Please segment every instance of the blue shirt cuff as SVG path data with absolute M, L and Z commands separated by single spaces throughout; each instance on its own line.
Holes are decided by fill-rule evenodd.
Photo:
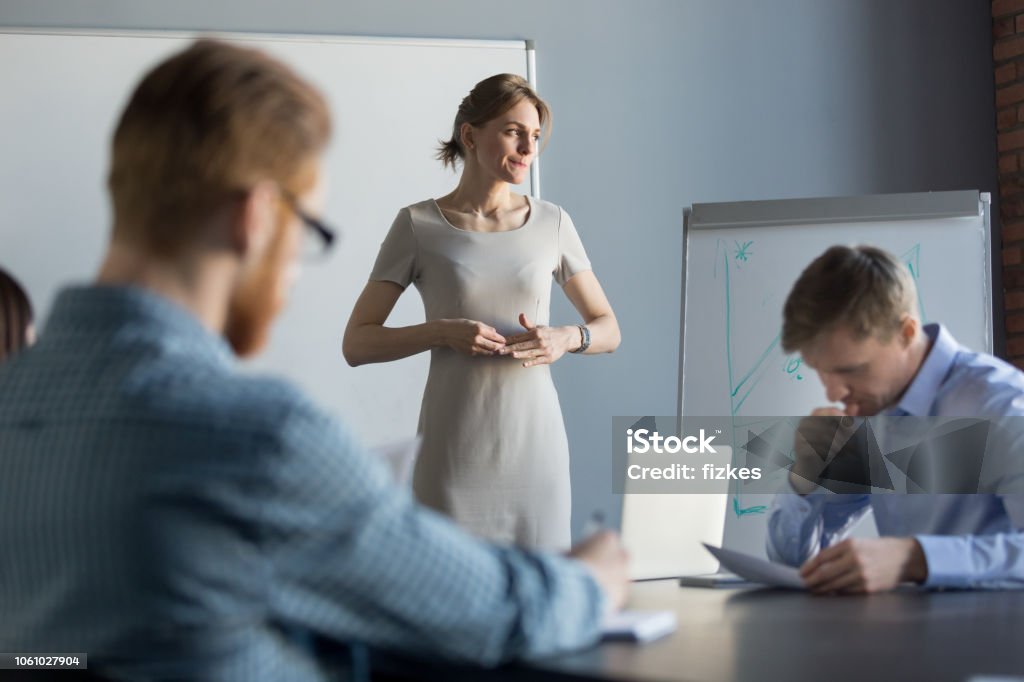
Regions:
M 919 535 L 914 537 L 921 545 L 926 561 L 928 574 L 923 586 L 931 588 L 949 587 L 954 588 L 968 588 L 972 586 L 972 557 L 966 538 L 953 536 Z

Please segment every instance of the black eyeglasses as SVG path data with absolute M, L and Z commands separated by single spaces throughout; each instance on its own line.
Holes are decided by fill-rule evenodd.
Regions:
M 311 244 L 308 240 L 304 240 L 304 244 L 303 253 L 303 257 L 323 257 L 329 253 L 338 239 L 338 231 L 330 227 L 322 220 L 313 216 L 300 206 L 296 198 L 288 192 L 282 190 L 282 195 L 291 208 L 304 224 L 308 228 L 317 235 L 318 241 Z

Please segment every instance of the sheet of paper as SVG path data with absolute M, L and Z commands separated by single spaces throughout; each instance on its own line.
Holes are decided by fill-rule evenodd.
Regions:
M 602 638 L 608 640 L 623 640 L 644 643 L 658 639 L 674 632 L 677 626 L 677 621 L 675 613 L 671 611 L 632 611 L 626 610 L 607 615 L 602 622 Z
M 680 586 L 687 587 L 705 587 L 709 588 L 732 587 L 748 585 L 751 582 L 733 573 L 721 571 L 714 573 L 681 576 L 679 580 Z
M 400 485 L 410 485 L 415 460 L 418 455 L 422 441 L 422 437 L 418 435 L 412 438 L 385 444 L 371 449 L 372 452 L 385 462 L 391 471 L 395 481 Z
M 739 552 L 704 544 L 705 548 L 718 559 L 722 567 L 750 581 L 771 586 L 802 590 L 806 589 L 805 585 L 796 568 L 772 562 Z

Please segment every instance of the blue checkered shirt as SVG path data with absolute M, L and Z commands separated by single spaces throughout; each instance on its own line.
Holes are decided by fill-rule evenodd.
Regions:
M 241 374 L 227 345 L 176 304 L 143 289 L 95 286 L 62 292 L 39 342 L 0 370 L 0 652 L 84 652 L 109 674 L 136 679 L 243 680 L 317 680 L 332 674 L 324 660 L 312 655 L 309 640 L 319 638 L 490 664 L 584 646 L 596 640 L 604 598 L 587 570 L 569 559 L 483 543 L 414 503 L 409 494 L 393 485 L 384 466 L 357 442 L 343 424 L 317 408 L 296 388 L 282 380 Z

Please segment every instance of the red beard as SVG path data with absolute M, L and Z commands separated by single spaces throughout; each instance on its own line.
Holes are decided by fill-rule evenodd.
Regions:
M 290 244 L 286 229 L 279 229 L 262 260 L 253 267 L 252 271 L 244 274 L 230 301 L 224 332 L 225 337 L 237 355 L 241 357 L 250 357 L 261 351 L 268 342 L 272 323 L 283 307 L 286 299 L 285 272 L 293 257 L 294 244 Z
M 256 293 L 239 292 L 232 302 L 226 322 L 224 335 L 236 354 L 241 357 L 250 357 L 261 351 L 268 343 L 271 324 L 280 306 L 275 304 L 270 300 L 272 293 L 261 300 L 257 298 Z

